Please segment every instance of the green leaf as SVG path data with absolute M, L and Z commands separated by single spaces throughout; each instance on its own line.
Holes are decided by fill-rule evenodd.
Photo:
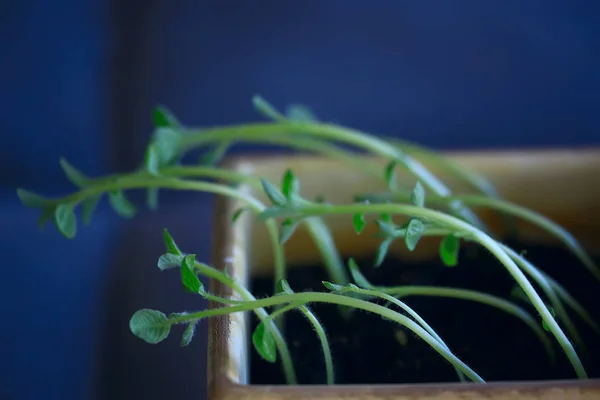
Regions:
M 252 99 L 253 107 L 258 111 L 266 117 L 275 121 L 281 121 L 286 119 L 284 115 L 283 115 L 273 106 L 265 99 L 258 95 L 254 95 Z
M 282 245 L 292 236 L 295 231 L 298 224 L 291 219 L 287 217 L 282 223 L 280 231 L 279 240 L 281 245 Z
M 270 330 L 266 328 L 263 322 L 260 322 L 253 333 L 252 338 L 253 343 L 256 350 L 263 359 L 271 363 L 275 363 L 277 358 L 276 342 Z
M 170 128 L 158 128 L 154 133 L 152 144 L 155 148 L 159 157 L 159 165 L 162 166 L 171 165 L 177 158 L 179 154 L 179 147 L 183 136 L 177 130 Z
M 202 283 L 196 274 L 194 265 L 196 256 L 193 253 L 184 257 L 181 266 L 181 281 L 186 291 L 195 294 L 200 294 L 204 292 Z
M 405 237 L 405 241 L 407 248 L 411 251 L 413 251 L 421 238 L 423 233 L 425 229 L 424 224 L 420 220 L 416 219 L 412 219 L 409 223 L 406 229 Z
M 159 259 L 157 264 L 159 269 L 162 271 L 173 268 L 179 268 L 182 264 L 184 257 L 183 255 L 179 255 L 168 253 L 161 255 Z
M 374 264 L 375 267 L 380 267 L 382 264 L 388 252 L 390 246 L 393 240 L 393 237 L 389 237 L 382 241 L 377 250 L 376 257 Z
M 220 143 L 216 146 L 210 151 L 202 155 L 199 160 L 199 164 L 205 166 L 214 166 L 218 164 L 224 157 L 233 143 L 228 141 Z
M 415 205 L 419 207 L 424 207 L 425 203 L 425 191 L 421 183 L 417 181 L 417 182 L 411 193 L 411 202 Z
M 168 321 L 167 316 L 163 313 L 155 310 L 147 309 L 142 309 L 136 312 L 135 312 L 130 320 L 130 330 L 135 336 L 151 344 L 155 344 L 160 342 L 167 338 L 170 332 L 171 325 Z
M 358 286 L 365 288 L 371 288 L 372 286 L 370 283 L 364 276 L 360 271 L 358 264 L 351 257 L 348 261 L 348 266 L 350 270 L 351 276 Z
M 441 260 L 446 266 L 450 267 L 454 267 L 457 265 L 460 245 L 460 241 L 458 237 L 453 234 L 449 234 L 442 239 L 439 250 Z
M 342 292 L 343 290 L 343 286 L 326 281 L 322 281 L 322 283 L 326 289 L 327 289 L 333 292 Z
M 285 293 L 290 294 L 294 293 L 289 284 L 285 279 L 282 279 L 278 281 L 277 286 L 277 293 Z
M 144 160 L 146 169 L 150 174 L 155 176 L 159 175 L 159 168 L 161 167 L 161 163 L 160 154 L 156 144 L 152 144 L 147 147 Z
M 396 225 L 391 222 L 388 222 L 384 220 L 377 220 L 376 223 L 378 226 L 380 230 L 384 235 L 385 236 L 391 237 L 395 237 L 395 233 Z
M 90 222 L 97 205 L 102 197 L 101 192 L 100 194 L 92 195 L 86 198 L 82 203 L 82 214 L 81 214 L 84 225 L 89 225 Z
M 109 202 L 117 214 L 125 218 L 133 218 L 136 213 L 136 209 L 134 205 L 129 201 L 121 190 L 109 192 Z
M 303 105 L 297 104 L 292 104 L 286 107 L 286 115 L 290 120 L 298 122 L 314 122 L 318 121 L 316 114 L 308 107 Z
M 183 333 L 182 338 L 180 344 L 181 347 L 184 347 L 190 344 L 195 333 L 196 321 L 194 321 L 189 324 Z
M 177 245 L 167 229 L 165 228 L 163 231 L 163 239 L 166 247 L 167 253 L 173 254 L 176 255 L 181 255 L 183 254 Z
M 232 223 L 234 223 L 238 220 L 241 215 L 246 209 L 245 207 L 241 207 L 241 208 L 236 209 L 233 214 L 232 219 Z
M 393 191 L 397 189 L 395 172 L 394 172 L 397 162 L 395 161 L 390 161 L 386 166 L 384 170 L 384 178 L 387 185 L 390 190 Z
M 177 119 L 170 111 L 167 107 L 160 105 L 153 107 L 151 116 L 153 125 L 156 127 L 181 127 L 181 125 Z
M 297 195 L 299 192 L 299 182 L 291 169 L 287 169 L 284 174 L 282 179 L 282 183 L 281 187 L 283 196 L 288 200 L 292 200 L 294 195 Z
M 71 239 L 76 236 L 77 226 L 77 220 L 76 216 L 74 212 L 74 206 L 70 204 L 61 204 L 56 207 L 54 215 L 55 222 L 58 229 L 66 238 Z
M 158 209 L 159 201 L 159 194 L 160 192 L 158 187 L 151 187 L 146 189 L 146 203 L 149 209 L 153 210 L 157 210 Z
M 53 204 L 51 201 L 40 196 L 32 192 L 22 189 L 17 189 L 17 195 L 23 205 L 27 207 L 34 208 L 45 208 Z
M 550 327 L 547 325 L 546 321 L 542 320 L 542 325 L 543 329 L 549 332 L 550 331 L 551 331 Z M 548 307 L 548 309 L 553 318 L 555 318 L 555 312 L 553 308 L 552 307 Z
M 68 180 L 73 184 L 79 188 L 83 188 L 86 187 L 89 181 L 89 178 L 68 163 L 66 159 L 61 158 L 59 162 Z
M 286 198 L 275 186 L 265 179 L 261 178 L 261 184 L 266 195 L 273 204 L 279 206 L 284 206 L 287 202 Z
M 353 217 L 353 225 L 356 233 L 359 234 L 362 232 L 366 224 L 364 213 L 360 213 L 358 214 L 354 214 Z

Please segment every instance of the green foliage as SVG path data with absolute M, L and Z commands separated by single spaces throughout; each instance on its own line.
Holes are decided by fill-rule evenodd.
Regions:
M 157 265 L 161 271 L 178 268 L 183 289 L 222 306 L 194 312 L 164 314 L 159 311 L 143 309 L 135 313 L 130 320 L 130 330 L 137 337 L 149 343 L 159 343 L 168 337 L 172 324 L 185 324 L 180 344 L 187 347 L 193 338 L 197 324 L 202 318 L 251 311 L 261 320 L 252 335 L 252 343 L 258 354 L 268 362 L 281 362 L 289 384 L 297 384 L 294 366 L 284 338 L 275 322 L 285 311 L 300 311 L 311 324 L 319 338 L 326 366 L 326 383 L 334 384 L 333 364 L 327 336 L 323 326 L 307 305 L 316 302 L 335 304 L 343 311 L 358 310 L 374 313 L 409 330 L 425 341 L 457 370 L 459 379 L 483 380 L 454 354 L 419 315 L 399 300 L 401 296 L 414 295 L 443 296 L 480 302 L 503 310 L 522 319 L 536 334 L 551 354 L 552 348 L 545 330 L 555 338 L 580 378 L 586 378 L 586 373 L 572 344 L 557 322 L 564 326 L 581 349 L 563 302 L 571 307 L 590 325 L 596 326 L 587 313 L 564 288 L 491 236 L 468 206 L 484 206 L 532 222 L 560 239 L 599 281 L 600 270 L 573 237 L 561 227 L 533 211 L 500 199 L 491 185 L 476 173 L 457 166 L 433 152 L 403 143 L 394 142 L 332 124 L 322 124 L 307 106 L 291 105 L 282 113 L 261 96 L 252 99 L 255 108 L 271 122 L 200 129 L 185 128 L 165 106 L 157 106 L 152 111 L 152 121 L 155 128 L 139 169 L 130 173 L 97 178 L 88 177 L 61 158 L 60 165 L 66 177 L 76 188 L 75 192 L 59 199 L 48 199 L 23 189 L 16 190 L 23 205 L 41 211 L 40 226 L 51 219 L 61 234 L 70 239 L 76 236 L 78 225 L 76 210 L 80 209 L 82 222 L 88 225 L 104 194 L 116 213 L 125 218 L 135 217 L 137 209 L 124 193 L 137 189 L 146 190 L 146 203 L 150 209 L 158 209 L 160 189 L 203 191 L 229 197 L 243 204 L 231 215 L 233 224 L 245 210 L 266 224 L 273 248 L 277 284 L 273 296 L 257 299 L 227 273 L 198 262 L 194 254 L 184 255 L 166 228 L 163 233 L 166 253 L 160 256 Z M 515 294 L 526 300 L 540 315 L 542 323 L 512 303 L 484 293 L 442 287 L 375 287 L 368 282 L 353 259 L 344 266 L 323 216 L 343 215 L 351 218 L 355 234 L 364 234 L 368 214 L 381 216 L 376 221 L 380 240 L 373 266 L 381 266 L 395 240 L 403 241 L 408 250 L 414 251 L 423 236 L 440 236 L 439 257 L 445 266 L 459 268 L 460 241 L 474 242 L 484 247 L 495 256 L 517 283 Z M 353 166 L 388 185 L 386 194 L 356 195 L 356 203 L 332 204 L 323 199 L 312 201 L 302 198 L 300 181 L 292 169 L 285 169 L 279 187 L 261 177 L 256 180 L 242 180 L 238 173 L 217 167 L 236 142 L 273 143 L 314 152 L 348 162 L 348 175 L 355 173 Z M 295 233 L 300 223 L 305 223 L 330 273 L 330 281 L 323 282 L 326 291 L 295 293 L 286 280 L 284 245 Z M 433 174 L 413 158 L 411 154 L 424 155 L 485 195 L 455 195 Z M 218 280 L 237 296 L 225 299 L 204 289 L 200 276 Z M 387 161 L 383 171 L 356 156 L 355 150 L 364 150 Z M 180 166 L 184 153 L 196 148 L 204 149 L 196 166 Z M 407 171 L 417 183 L 410 191 L 396 175 L 397 166 Z M 240 186 L 241 182 L 253 189 L 262 189 L 270 204 L 266 204 Z M 550 301 L 548 306 L 537 292 L 538 285 Z M 394 222 L 395 215 L 407 220 L 402 226 Z M 386 300 L 385 307 L 372 299 Z M 337 145 L 350 145 L 349 151 Z M 349 283 L 348 271 L 355 283 Z

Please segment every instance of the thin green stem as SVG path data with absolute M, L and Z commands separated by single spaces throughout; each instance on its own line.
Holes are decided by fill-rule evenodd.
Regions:
M 548 298 L 552 306 L 555 310 L 558 318 L 562 321 L 567 328 L 575 343 L 585 352 L 585 345 L 578 331 L 570 318 L 561 301 L 555 292 L 553 287 L 544 275 L 532 264 L 512 249 L 505 245 L 498 243 L 502 248 L 524 272 L 528 275 L 539 285 L 541 289 Z M 427 228 L 424 233 L 425 236 L 444 236 L 453 233 L 451 230 L 443 228 Z M 469 235 L 460 235 L 463 239 L 470 240 Z M 405 231 L 401 229 L 393 233 L 395 234 Z
M 529 327 L 538 338 L 544 347 L 551 360 L 555 361 L 555 353 L 552 344 L 544 331 L 537 322 L 530 314 L 520 307 L 508 301 L 496 296 L 481 292 L 467 289 L 438 287 L 434 286 L 418 286 L 414 285 L 393 287 L 377 286 L 373 285 L 357 270 L 352 269 L 351 271 L 355 282 L 360 285 L 373 290 L 391 295 L 398 298 L 413 296 L 421 296 L 444 297 L 476 302 L 493 307 L 512 315 L 519 319 Z
M 328 339 L 324 328 L 312 311 L 305 305 L 298 307 L 298 310 L 306 317 L 313 327 L 319 339 L 324 357 L 326 373 L 326 381 L 327 385 L 334 385 L 335 381 L 335 377 L 333 361 L 332 354 Z
M 396 204 L 364 204 L 342 205 L 317 204 L 310 206 L 304 206 L 287 210 L 283 209 L 268 209 L 260 218 L 265 219 L 272 217 L 286 215 L 315 216 L 335 214 L 385 213 L 392 214 L 402 214 L 417 218 L 422 218 L 434 221 L 455 231 L 469 233 L 473 239 L 489 250 L 505 267 L 523 290 L 567 355 L 577 375 L 581 379 L 587 378 L 587 374 L 572 344 L 557 323 L 543 301 L 539 296 L 530 282 L 521 270 L 498 243 L 485 233 L 468 223 L 447 214 L 434 210 L 410 205 Z
M 420 163 L 405 154 L 399 149 L 372 135 L 355 130 L 330 124 L 298 122 L 272 122 L 270 123 L 257 123 L 222 127 L 206 128 L 199 130 L 189 130 L 182 140 L 182 151 L 207 143 L 228 140 L 245 140 L 249 138 L 256 141 L 260 137 L 268 137 L 287 133 L 300 134 L 341 142 L 361 148 L 388 159 L 396 161 L 405 167 L 420 181 L 431 190 L 441 196 L 449 196 L 451 192 L 446 185 Z M 454 212 L 476 225 L 480 224 L 479 219 L 473 212 L 466 208 L 459 202 L 449 204 Z
M 539 213 L 535 211 L 511 202 L 504 200 L 477 195 L 453 195 L 442 197 L 433 195 L 428 197 L 428 201 L 435 203 L 446 203 L 455 201 L 459 201 L 469 206 L 481 206 L 497 210 L 522 219 L 532 224 L 541 228 L 557 238 L 566 245 L 566 246 L 599 281 L 600 279 L 600 269 L 579 243 L 566 229 Z M 395 194 L 367 195 L 357 196 L 357 200 L 361 200 L 368 199 L 372 201 L 409 201 L 411 196 L 401 193 L 393 193 Z
M 170 319 L 167 323 L 178 323 L 191 322 L 209 316 L 229 314 L 233 312 L 249 311 L 258 308 L 262 309 L 266 307 L 290 303 L 304 302 L 309 303 L 318 302 L 335 304 L 352 307 L 377 314 L 385 318 L 393 321 L 405 327 L 420 337 L 451 364 L 455 366 L 473 381 L 484 383 L 483 379 L 474 371 L 449 351 L 424 329 L 419 325 L 407 317 L 385 307 L 359 299 L 331 293 L 313 292 L 300 292 L 302 293 L 282 294 L 258 300 L 250 301 L 241 305 L 231 306 L 227 306 L 212 310 L 196 312 Z
M 374 290 L 357 288 L 353 288 L 350 290 L 356 293 L 383 299 L 395 305 L 407 313 L 444 347 L 450 351 L 449 347 L 445 343 L 432 327 L 410 307 L 405 303 L 394 297 L 382 292 Z M 464 375 L 458 368 L 454 367 L 461 382 L 465 381 Z
M 297 384 L 296 375 L 290 353 L 286 342 L 276 324 L 272 321 L 267 320 L 270 315 L 265 311 L 264 307 L 259 306 L 247 308 L 247 305 L 258 301 L 247 289 L 240 285 L 234 280 L 228 277 L 221 272 L 205 264 L 195 262 L 194 266 L 197 271 L 208 278 L 216 280 L 229 287 L 247 303 L 224 308 L 239 308 L 239 311 L 253 311 L 261 321 L 265 321 L 275 340 L 276 345 L 281 357 L 283 368 L 287 383 L 292 385 Z M 218 308 L 207 311 L 214 311 L 216 315 L 220 315 L 229 314 L 229 312 L 219 314 L 217 310 L 223 310 L 223 308 Z

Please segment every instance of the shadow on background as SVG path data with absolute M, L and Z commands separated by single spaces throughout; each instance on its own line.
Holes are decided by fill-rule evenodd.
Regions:
M 0 5 L 0 33 L 2 37 L 0 104 L 0 229 L 3 257 L 1 286 L 3 325 L 0 334 L 0 399 L 62 398 L 203 398 L 205 380 L 205 332 L 188 349 L 179 349 L 176 339 L 153 347 L 131 337 L 126 323 L 134 310 L 147 306 L 173 311 L 203 306 L 180 290 L 177 280 L 159 272 L 154 265 L 159 252 L 161 229 L 167 226 L 186 247 L 208 261 L 212 207 L 207 196 L 172 196 L 165 199 L 161 213 L 142 212 L 134 221 L 121 221 L 103 204 L 90 227 L 82 227 L 75 241 L 63 240 L 53 229 L 37 232 L 35 213 L 19 205 L 14 192 L 16 185 L 51 196 L 72 191 L 58 165 L 61 155 L 87 174 L 98 175 L 137 166 L 150 131 L 150 108 L 159 102 L 168 105 L 185 124 L 214 125 L 259 119 L 250 104 L 251 95 L 259 93 L 278 106 L 294 102 L 310 105 L 321 117 L 379 134 L 406 138 L 437 148 L 467 148 L 599 145 L 600 118 L 600 3 L 589 1 L 459 1 L 335 0 L 319 1 L 229 0 L 213 1 L 65 0 L 55 2 L 10 0 Z

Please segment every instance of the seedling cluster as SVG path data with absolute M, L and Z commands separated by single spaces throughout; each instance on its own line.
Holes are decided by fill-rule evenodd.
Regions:
M 485 380 L 452 352 L 452 343 L 445 343 L 432 327 L 401 299 L 407 296 L 430 296 L 456 298 L 481 303 L 501 310 L 519 319 L 537 335 L 551 362 L 555 359 L 552 340 L 556 340 L 568 358 L 577 376 L 583 380 L 587 375 L 576 349 L 585 348 L 568 311 L 574 312 L 600 334 L 600 329 L 585 310 L 565 288 L 524 257 L 495 238 L 469 207 L 480 206 L 491 208 L 511 218 L 520 218 L 540 227 L 559 239 L 599 281 L 600 271 L 576 240 L 564 229 L 538 213 L 500 198 L 491 184 L 473 171 L 467 170 L 440 155 L 411 143 L 378 137 L 336 125 L 321 122 L 304 106 L 291 106 L 283 114 L 261 98 L 254 97 L 254 105 L 270 122 L 198 129 L 183 126 L 164 106 L 155 108 L 152 115 L 155 131 L 146 151 L 143 167 L 131 172 L 97 178 L 87 177 L 64 160 L 60 163 L 67 177 L 78 189 L 62 198 L 48 199 L 21 189 L 17 193 L 24 205 L 41 210 L 40 226 L 51 220 L 66 238 L 75 238 L 78 227 L 77 211 L 85 224 L 89 223 L 99 201 L 105 196 L 118 214 L 126 218 L 135 217 L 136 207 L 127 199 L 126 190 L 146 190 L 148 208 L 157 209 L 160 189 L 206 192 L 234 199 L 245 205 L 233 214 L 233 224 L 243 212 L 251 213 L 266 225 L 272 247 L 276 284 L 270 297 L 258 299 L 224 271 L 203 263 L 180 249 L 165 228 L 164 235 L 166 251 L 157 261 L 160 271 L 178 269 L 184 290 L 221 305 L 207 310 L 166 314 L 158 310 L 143 309 L 136 312 L 130 319 L 130 331 L 145 342 L 156 344 L 167 338 L 173 325 L 185 325 L 181 340 L 182 347 L 190 344 L 199 321 L 206 318 L 240 312 L 253 312 L 260 321 L 252 336 L 254 348 L 261 357 L 272 363 L 280 361 L 289 384 L 297 384 L 294 366 L 280 320 L 286 312 L 295 311 L 303 314 L 318 336 L 325 363 L 324 382 L 335 384 L 333 357 L 325 329 L 310 307 L 311 303 L 331 303 L 348 310 L 357 309 L 376 314 L 411 331 L 427 343 L 456 369 L 458 379 L 481 382 Z M 368 222 L 367 215 L 375 217 L 381 242 L 374 261 L 375 268 L 381 265 L 393 241 L 403 241 L 408 250 L 414 250 L 424 236 L 441 236 L 439 254 L 444 266 L 460 269 L 459 250 L 462 242 L 474 242 L 485 248 L 496 257 L 515 281 L 515 294 L 527 299 L 539 314 L 541 321 L 514 303 L 487 293 L 450 287 L 424 286 L 381 287 L 373 285 L 365 278 L 354 260 L 345 265 L 334 244 L 324 218 L 331 215 L 345 215 L 352 220 L 356 235 L 360 235 Z M 349 167 L 384 180 L 388 189 L 385 193 L 356 193 L 355 201 L 348 204 L 333 204 L 324 199 L 307 199 L 302 197 L 301 183 L 291 169 L 286 170 L 279 185 L 257 176 L 248 175 L 217 166 L 230 147 L 241 142 L 274 144 L 345 161 Z M 323 282 L 325 291 L 294 292 L 286 280 L 285 243 L 303 223 L 317 244 L 330 279 Z M 438 164 L 472 186 L 480 194 L 454 195 L 445 184 L 419 162 L 415 155 Z M 236 295 L 224 297 L 204 289 L 199 276 L 218 281 Z M 416 185 L 408 189 L 399 183 L 395 172 L 398 167 L 409 171 L 416 179 Z M 179 162 L 185 154 L 196 149 L 204 150 L 197 164 L 184 166 Z M 388 161 L 383 170 L 367 160 L 356 156 L 357 149 Z M 268 205 L 249 192 L 240 187 L 250 187 L 266 195 Z M 397 217 L 409 218 L 402 224 L 395 223 Z

